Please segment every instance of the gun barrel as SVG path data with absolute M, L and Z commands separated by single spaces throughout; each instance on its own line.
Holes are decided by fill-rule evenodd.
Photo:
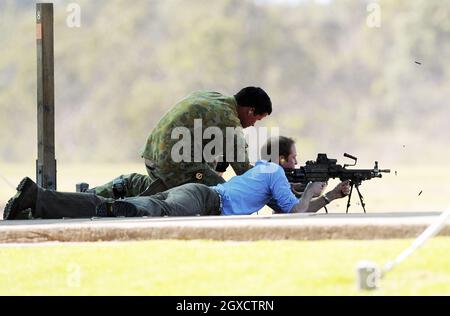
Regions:
M 382 169 L 378 171 L 381 173 L 390 173 L 391 172 L 390 169 Z

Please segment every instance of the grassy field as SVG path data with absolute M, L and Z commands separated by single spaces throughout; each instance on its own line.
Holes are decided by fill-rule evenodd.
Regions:
M 71 244 L 0 247 L 0 295 L 450 295 L 450 238 L 440 237 L 432 240 L 383 279 L 378 290 L 371 292 L 360 292 L 356 290 L 355 267 L 358 261 L 366 259 L 381 264 L 397 256 L 412 240 L 354 241 L 271 241 L 247 242 L 182 241 L 160 241 L 112 243 Z
M 381 283 L 380 289 L 374 292 L 357 292 L 355 281 L 355 266 L 359 260 L 371 260 L 380 264 L 392 259 L 410 244 L 412 240 L 352 241 L 281 241 L 239 242 L 189 241 L 159 241 L 116 243 L 100 243 L 16 246 L 0 246 L 0 295 L 213 295 L 450 295 L 450 238 L 435 238 L 385 278 Z M 449 204 L 450 180 L 449 168 L 406 165 L 392 170 L 398 172 L 366 183 L 362 187 L 369 212 L 386 211 L 443 210 Z M 146 173 L 141 164 L 62 165 L 58 167 L 58 190 L 74 191 L 75 183 L 84 181 L 94 185 L 101 184 L 119 175 L 133 172 Z M 15 193 L 14 187 L 23 176 L 30 175 L 34 178 L 34 165 L 0 164 L 0 214 L 7 199 Z M 332 206 L 330 212 L 344 213 L 346 201 L 342 200 Z M 353 212 L 361 212 L 355 196 L 352 208 Z
M 450 165 L 435 165 L 430 166 L 422 165 L 397 165 L 389 166 L 393 172 L 382 178 L 364 182 L 361 188 L 366 203 L 366 207 L 369 212 L 388 211 L 443 211 L 450 203 Z M 134 163 L 126 164 L 93 164 L 87 165 L 58 163 L 58 190 L 67 191 L 74 191 L 76 182 L 88 182 L 92 186 L 103 184 L 122 174 L 126 174 L 134 172 L 146 174 L 143 164 Z M 23 176 L 27 175 L 35 178 L 34 164 L 6 164 L 0 162 L 0 214 L 8 199 L 15 194 L 14 188 Z M 346 199 L 342 199 L 329 206 L 329 212 L 345 213 Z M 352 200 L 351 212 L 363 212 L 355 194 Z M 332 180 L 329 185 L 330 190 L 338 181 Z M 232 177 L 233 172 L 228 172 L 226 178 Z M 267 208 L 261 212 L 261 214 L 268 213 Z

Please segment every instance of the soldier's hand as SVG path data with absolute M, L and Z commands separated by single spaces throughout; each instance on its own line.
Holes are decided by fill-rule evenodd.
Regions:
M 306 186 L 305 184 L 301 183 L 290 183 L 292 192 L 297 196 L 295 197 L 301 197 L 301 196 L 305 190 Z
M 229 165 L 229 163 L 227 162 L 218 162 L 216 165 L 215 171 L 218 173 L 224 173 L 227 169 Z
M 327 196 L 329 195 L 331 199 L 337 199 L 342 198 L 349 195 L 350 191 L 350 182 L 351 181 L 347 180 L 340 183 L 331 191 L 327 194 Z
M 311 191 L 313 197 L 317 197 L 321 195 L 324 189 L 326 188 L 327 184 L 326 182 L 309 182 L 307 186 L 306 187 L 305 192 Z

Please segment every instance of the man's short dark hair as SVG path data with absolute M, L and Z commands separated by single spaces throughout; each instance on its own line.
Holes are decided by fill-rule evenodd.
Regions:
M 234 96 L 238 105 L 239 106 L 243 106 L 256 108 L 254 114 L 259 115 L 266 113 L 270 115 L 272 111 L 272 104 L 270 98 L 266 92 L 262 88 L 258 87 L 246 87 L 241 90 Z
M 270 158 L 275 151 L 276 151 L 274 146 L 278 146 L 278 155 L 280 156 L 284 156 L 286 159 L 291 153 L 291 148 L 294 143 L 295 145 L 295 141 L 292 139 L 284 136 L 281 136 L 277 137 L 273 137 L 268 139 L 266 143 L 262 146 L 261 151 L 261 159 L 270 161 L 271 159 Z

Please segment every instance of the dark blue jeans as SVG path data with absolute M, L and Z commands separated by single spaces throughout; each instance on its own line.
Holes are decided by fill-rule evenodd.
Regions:
M 217 192 L 205 185 L 190 183 L 150 196 L 130 197 L 123 200 L 117 200 L 133 204 L 137 210 L 136 216 L 191 216 L 220 215 L 220 199 Z M 88 218 L 100 215 L 96 212 L 103 203 L 114 203 L 114 200 L 101 197 L 93 194 L 83 193 L 69 193 L 40 189 L 38 193 L 36 208 L 33 216 L 37 218 L 52 219 L 67 217 L 72 218 Z

